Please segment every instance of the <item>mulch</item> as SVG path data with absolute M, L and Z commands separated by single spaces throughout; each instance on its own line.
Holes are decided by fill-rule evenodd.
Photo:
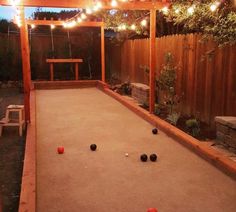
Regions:
M 19 201 L 21 185 L 21 181 L 23 165 L 24 156 L 25 140 L 25 136 L 19 137 L 18 133 L 18 129 L 14 127 L 6 128 L 3 131 L 2 137 L 0 137 L 0 198 L 0 211 L 7 212 L 17 212 L 18 210 Z M 5 89 L 0 89 L 0 118 L 4 117 L 5 111 L 6 106 L 10 104 L 23 104 L 23 96 L 17 88 L 7 88 Z

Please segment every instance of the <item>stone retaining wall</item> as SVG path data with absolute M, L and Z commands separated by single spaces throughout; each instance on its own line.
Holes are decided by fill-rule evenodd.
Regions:
M 149 105 L 149 88 L 150 90 L 149 86 L 141 83 L 131 83 L 132 93 L 131 91 L 131 96 L 139 102 L 140 104 Z
M 217 141 L 234 152 L 236 152 L 236 117 L 228 116 L 217 116 L 215 118 L 217 134 Z

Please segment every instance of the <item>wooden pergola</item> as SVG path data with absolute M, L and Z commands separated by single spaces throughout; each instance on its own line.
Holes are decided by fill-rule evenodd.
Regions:
M 20 29 L 21 49 L 22 59 L 23 73 L 24 95 L 24 102 L 26 114 L 26 121 L 30 122 L 30 101 L 31 79 L 30 56 L 29 46 L 28 31 L 28 24 L 43 25 L 61 25 L 64 23 L 61 21 L 57 21 L 49 20 L 51 21 L 41 20 L 25 20 L 24 7 L 43 7 L 66 8 L 86 8 L 89 2 L 93 2 L 94 1 L 80 0 L 21 0 L 17 6 L 21 9 L 20 17 L 21 16 L 22 25 Z M 161 9 L 169 4 L 170 1 L 166 0 L 145 0 L 141 1 L 137 0 L 130 1 L 120 1 L 115 9 L 125 10 L 150 10 L 150 58 L 149 63 L 150 71 L 149 84 L 150 88 L 149 101 L 149 109 L 150 113 L 154 113 L 155 99 L 155 70 L 156 62 L 155 55 L 156 49 L 155 45 L 156 29 L 156 11 Z M 84 22 L 80 24 L 80 26 L 97 27 L 101 27 L 101 57 L 102 81 L 105 82 L 105 63 L 104 24 L 100 22 L 99 23 L 93 22 Z M 100 0 L 103 4 L 103 9 L 114 9 L 111 5 L 109 0 Z M 7 0 L 0 0 L 0 5 L 5 6 L 10 6 L 11 1 Z

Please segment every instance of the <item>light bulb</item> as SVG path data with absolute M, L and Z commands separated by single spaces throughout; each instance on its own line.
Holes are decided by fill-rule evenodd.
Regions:
M 194 12 L 194 6 L 192 6 L 188 8 L 187 11 L 191 16 Z
M 145 19 L 144 19 L 141 21 L 141 25 L 144 26 L 148 25 L 147 24 L 147 20 Z
M 87 8 L 86 11 L 87 14 L 92 14 L 92 12 L 91 8 Z
M 179 14 L 180 10 L 181 9 L 176 8 L 178 9 L 175 9 L 175 13 L 178 14 Z
M 132 24 L 131 27 L 132 30 L 135 30 L 136 29 L 136 25 L 134 24 Z
M 161 9 L 163 10 L 162 11 L 164 14 L 168 14 L 169 9 L 167 8 L 169 7 L 165 7 Z
M 117 5 L 117 1 L 116 0 L 112 0 L 111 2 L 111 6 L 114 7 L 118 6 Z
M 84 19 L 83 20 L 87 18 L 87 17 L 83 12 L 80 17 L 82 18 L 80 19 Z
M 77 19 L 78 24 L 79 23 L 83 22 L 82 21 L 82 20 L 79 16 Z

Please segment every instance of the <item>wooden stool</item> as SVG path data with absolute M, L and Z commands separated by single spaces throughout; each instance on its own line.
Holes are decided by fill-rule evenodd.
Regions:
M 9 105 L 6 110 L 6 113 L 5 118 L 3 118 L 0 122 L 0 136 L 2 135 L 2 131 L 3 127 L 7 127 L 18 126 L 19 128 L 19 135 L 22 136 L 23 132 L 23 128 L 25 123 L 24 116 L 24 106 L 22 105 Z M 10 114 L 14 112 L 17 113 L 18 113 L 18 119 L 10 119 Z

